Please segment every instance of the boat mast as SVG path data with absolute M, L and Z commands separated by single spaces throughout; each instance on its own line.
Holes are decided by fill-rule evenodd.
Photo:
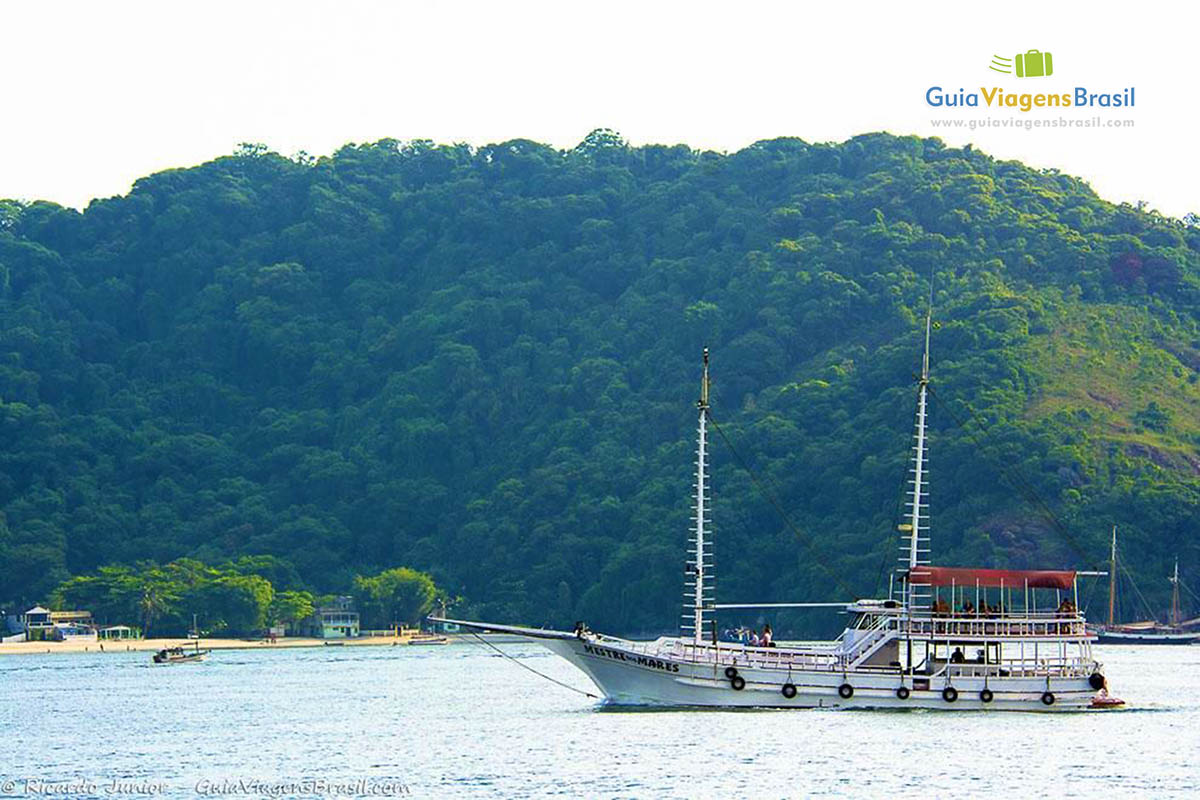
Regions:
M 696 645 L 703 644 L 704 628 L 704 613 L 707 605 L 712 603 L 712 583 L 705 580 L 707 571 L 712 567 L 711 543 L 706 536 L 708 492 L 706 476 L 707 462 L 707 419 L 709 412 L 709 353 L 706 347 L 703 351 L 703 367 L 700 399 L 697 403 L 698 415 L 698 437 L 695 497 L 695 518 L 690 555 L 694 560 L 688 564 L 690 585 L 685 588 L 685 598 L 690 595 L 690 614 L 685 614 L 682 634 L 686 635 L 690 632 Z
M 1109 576 L 1110 575 L 1109 597 L 1108 620 L 1108 626 L 1112 627 L 1114 623 L 1116 588 L 1116 541 L 1117 527 L 1115 524 L 1112 529 L 1112 533 Z
M 908 563 L 910 570 L 918 566 L 920 554 L 919 544 L 921 531 L 928 530 L 927 525 L 923 530 L 921 523 L 922 495 L 925 487 L 926 423 L 927 398 L 929 378 L 929 359 L 931 316 L 931 309 L 926 316 L 925 344 L 919 388 L 916 437 L 913 476 L 913 491 L 911 505 L 909 556 Z
M 926 462 L 927 458 L 927 440 L 926 431 L 928 390 L 929 380 L 930 342 L 932 302 L 926 316 L 924 352 L 919 386 L 912 477 L 912 495 L 907 504 L 909 508 L 909 521 L 900 527 L 908 532 L 907 552 L 905 560 L 908 576 L 918 566 L 929 561 L 924 556 L 929 552 L 927 508 L 925 494 L 927 487 Z M 906 604 L 910 611 L 914 610 L 922 598 L 909 579 L 906 583 L 907 600 Z
M 1174 626 L 1178 624 L 1180 617 L 1179 582 L 1178 571 L 1178 560 L 1176 557 L 1173 575 L 1169 580 L 1173 584 L 1172 599 L 1170 614 L 1170 625 Z

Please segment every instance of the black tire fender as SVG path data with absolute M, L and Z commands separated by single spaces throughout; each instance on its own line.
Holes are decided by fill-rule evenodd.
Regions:
M 797 689 L 795 685 L 789 682 L 782 685 L 781 690 L 783 696 L 788 699 L 793 699 L 797 693 Z
M 740 691 L 745 688 L 746 682 L 742 676 L 735 674 L 730 680 L 731 687 L 736 691 Z
M 854 694 L 854 687 L 848 683 L 844 683 L 839 686 L 838 691 L 839 696 L 845 699 L 850 699 Z
M 736 667 L 732 666 L 727 666 L 724 671 L 725 676 L 730 679 L 731 679 L 738 675 L 738 671 Z
M 1048 706 L 1052 706 L 1055 702 L 1056 699 L 1054 694 L 1049 691 L 1045 691 L 1041 696 L 1041 701 L 1044 705 Z
M 994 694 L 989 688 L 985 688 L 979 693 L 979 697 L 982 702 L 986 704 L 992 702 L 994 698 Z
M 958 691 L 952 686 L 947 686 L 942 691 L 943 700 L 949 703 L 955 702 L 958 698 Z
M 902 685 L 896 689 L 895 693 L 897 698 L 901 700 L 907 700 L 911 694 L 910 689 L 906 686 Z

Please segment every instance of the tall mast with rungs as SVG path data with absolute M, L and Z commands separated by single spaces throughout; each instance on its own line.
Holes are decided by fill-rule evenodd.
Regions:
M 912 486 L 911 497 L 908 503 L 908 522 L 900 527 L 908 533 L 907 551 L 905 560 L 908 573 L 921 564 L 928 564 L 929 534 L 928 505 L 926 496 L 927 484 L 927 440 L 926 431 L 930 352 L 930 334 L 932 326 L 932 308 L 926 315 L 925 339 L 921 373 L 918 386 L 918 398 L 912 476 L 910 482 Z M 909 581 L 907 603 L 911 611 L 917 605 L 918 593 Z
M 695 516 L 689 552 L 688 573 L 685 589 L 685 612 L 681 633 L 686 638 L 690 636 L 698 644 L 703 642 L 705 609 L 713 603 L 713 584 L 711 572 L 713 565 L 711 541 L 708 532 L 707 456 L 707 418 L 709 411 L 709 353 L 706 347 L 703 351 L 703 366 L 700 398 L 697 403 L 698 413 L 698 432 L 697 465 L 695 492 Z

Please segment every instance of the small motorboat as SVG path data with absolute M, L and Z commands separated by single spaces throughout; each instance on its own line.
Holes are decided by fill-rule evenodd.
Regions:
M 413 637 L 408 643 L 411 646 L 419 646 L 446 645 L 450 643 L 450 638 L 446 636 L 433 634 L 421 634 Z
M 211 651 L 207 650 L 200 650 L 198 644 L 194 650 L 190 650 L 180 647 L 165 648 L 160 650 L 153 655 L 152 659 L 154 664 L 169 664 L 199 662 L 204 660 Z
M 1126 704 L 1124 700 L 1106 695 L 1096 695 L 1091 701 L 1090 708 L 1101 709 L 1107 709 L 1123 707 Z

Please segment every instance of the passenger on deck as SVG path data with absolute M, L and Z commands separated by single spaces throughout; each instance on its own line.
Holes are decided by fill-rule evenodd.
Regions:
M 770 625 L 768 624 L 764 626 L 760 644 L 765 647 L 774 647 L 773 633 Z
M 938 599 L 933 606 L 933 611 L 935 615 L 948 615 L 950 611 L 950 607 L 944 600 Z
M 1058 608 L 1058 614 L 1062 616 L 1068 616 L 1072 615 L 1077 611 L 1072 601 L 1068 598 L 1065 598 L 1060 604 Z
M 951 654 L 950 662 L 958 664 L 965 663 L 965 656 L 960 646 Z
M 962 611 L 963 616 L 974 616 L 976 611 L 973 603 L 969 599 L 963 604 Z
M 757 631 L 752 629 L 750 633 L 750 639 L 749 643 L 751 647 L 752 646 L 757 647 L 761 645 L 761 640 Z

